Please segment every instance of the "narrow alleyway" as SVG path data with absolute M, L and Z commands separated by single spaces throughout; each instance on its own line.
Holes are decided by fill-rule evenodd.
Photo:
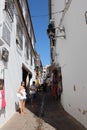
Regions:
M 40 117 L 38 121 L 39 122 L 39 126 L 37 130 L 45 130 L 46 128 L 48 130 L 48 125 L 50 126 L 49 128 L 53 130 L 86 130 L 83 126 L 72 117 L 66 112 L 64 110 L 60 103 L 59 104 L 58 100 L 54 100 L 52 96 L 51 92 L 48 91 L 47 93 L 40 93 L 38 99 L 39 97 L 38 101 L 38 105 L 37 109 L 33 109 L 29 107 L 29 110 L 33 112 L 36 115 Z M 41 102 L 43 107 L 41 110 Z M 46 127 L 47 124 L 47 128 Z
M 26 110 L 27 114 L 23 115 L 21 115 L 17 112 L 7 123 L 7 124 L 4 125 L 0 130 L 87 130 L 87 129 L 86 129 L 78 122 L 72 117 L 68 114 L 65 112 L 60 103 L 56 100 L 54 100 L 51 94 L 51 92 L 47 91 L 49 92 L 40 92 L 37 97 L 37 106 L 34 108 L 31 107 L 30 101 L 29 100 L 26 106 Z

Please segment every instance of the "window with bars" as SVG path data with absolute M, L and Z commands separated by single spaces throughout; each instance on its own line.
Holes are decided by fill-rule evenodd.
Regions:
M 28 29 L 29 24 L 29 20 L 27 12 L 26 13 L 25 22 Z
M 21 6 L 23 9 L 24 3 L 23 4 L 24 1 L 23 0 L 19 0 Z
M 8 13 L 12 21 L 13 21 L 13 15 L 14 5 L 13 0 L 5 0 L 5 6 L 4 10 Z
M 5 42 L 9 45 L 10 45 L 10 32 L 6 24 L 4 22 L 3 25 L 3 30 L 2 37 Z
M 25 51 L 27 52 L 25 52 L 27 60 L 29 59 L 29 45 L 27 40 L 26 39 L 25 46 Z
M 31 61 L 31 66 L 32 64 L 32 48 L 30 51 Z
M 20 24 L 17 20 L 16 31 L 16 43 L 21 47 L 19 48 L 23 49 L 23 32 L 21 22 Z

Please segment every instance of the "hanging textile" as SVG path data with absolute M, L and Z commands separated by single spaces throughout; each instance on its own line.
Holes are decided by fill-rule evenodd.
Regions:
M 5 108 L 6 104 L 5 97 L 5 91 L 4 90 L 0 90 L 0 109 Z

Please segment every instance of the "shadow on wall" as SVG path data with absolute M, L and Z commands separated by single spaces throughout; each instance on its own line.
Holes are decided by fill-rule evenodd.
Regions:
M 5 108 L 2 108 L 0 111 L 0 118 L 2 114 L 3 114 L 5 118 L 5 112 L 6 114 Z
M 19 107 L 19 102 L 15 102 L 15 111 L 18 112 L 19 112 L 20 108 Z

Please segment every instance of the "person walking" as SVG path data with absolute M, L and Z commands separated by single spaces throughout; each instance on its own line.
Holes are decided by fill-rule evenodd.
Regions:
M 33 81 L 31 86 L 29 87 L 30 93 L 29 91 L 30 95 L 31 103 L 32 107 L 35 107 L 36 105 L 36 98 L 37 88 L 35 84 L 35 81 Z
M 52 91 L 54 99 L 57 99 L 57 93 L 58 81 L 58 72 L 56 68 L 53 70 L 53 78 Z
M 62 75 L 60 71 L 58 74 L 58 84 L 57 91 L 59 102 L 61 98 L 61 94 L 63 90 L 62 87 Z
M 39 85 L 40 87 L 39 80 L 36 76 L 36 78 L 35 83 L 37 91 L 38 93 L 39 89 Z
M 26 96 L 25 83 L 23 80 L 21 83 L 21 85 L 18 90 L 18 92 L 20 95 L 19 99 L 20 101 L 20 112 L 21 114 L 25 114 L 24 110 L 25 108 Z

